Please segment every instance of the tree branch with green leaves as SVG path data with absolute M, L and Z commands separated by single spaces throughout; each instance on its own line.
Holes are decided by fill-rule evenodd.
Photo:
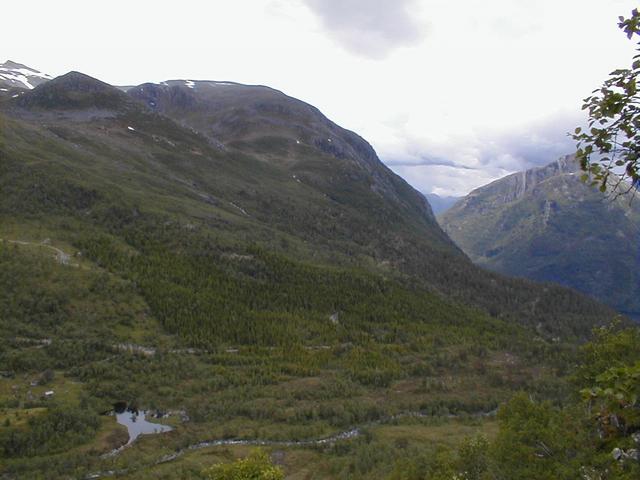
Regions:
M 571 136 L 577 143 L 577 158 L 584 172 L 583 181 L 591 181 L 591 185 L 598 185 L 602 192 L 612 191 L 616 196 L 628 193 L 640 186 L 640 97 L 638 93 L 637 79 L 640 72 L 640 53 L 633 56 L 631 68 L 614 70 L 600 88 L 593 91 L 591 96 L 584 99 L 582 109 L 589 112 L 588 129 L 576 128 Z M 640 36 L 640 13 L 634 8 L 629 18 L 619 17 L 619 28 L 623 30 L 629 39 Z M 640 41 L 636 50 L 640 52 Z

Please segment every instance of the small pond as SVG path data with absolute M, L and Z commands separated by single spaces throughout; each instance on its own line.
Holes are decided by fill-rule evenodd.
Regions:
M 116 418 L 118 423 L 125 426 L 128 430 L 129 436 L 128 445 L 135 441 L 138 436 L 146 434 L 154 434 L 166 432 L 173 430 L 170 426 L 150 422 L 146 418 L 147 412 L 143 410 L 124 409 L 115 411 Z

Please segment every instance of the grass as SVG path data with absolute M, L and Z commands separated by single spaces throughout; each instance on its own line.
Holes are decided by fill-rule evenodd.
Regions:
M 37 374 L 28 374 L 20 375 L 14 378 L 4 378 L 0 379 L 0 404 L 13 400 L 23 403 L 29 402 L 29 391 L 32 401 L 42 401 L 45 391 L 54 391 L 55 393 L 51 398 L 43 401 L 54 401 L 59 404 L 65 404 L 76 403 L 82 390 L 82 385 L 78 381 L 65 377 L 63 371 L 56 371 L 53 380 L 44 384 L 32 385 L 32 382 L 40 382 L 41 376 Z M 39 347 L 31 347 L 36 350 Z
M 92 441 L 73 450 L 76 453 L 84 452 L 93 454 L 98 453 L 107 453 L 125 444 L 129 440 L 128 432 L 125 426 L 118 424 L 114 417 L 103 417 L 101 420 L 101 425 L 100 429 L 95 437 Z
M 35 408 L 8 408 L 0 410 L 0 428 L 10 425 L 14 427 L 25 426 L 30 418 L 40 415 L 47 411 L 45 407 L 37 407 Z
M 443 447 L 455 449 L 465 438 L 481 434 L 492 440 L 497 432 L 497 424 L 494 419 L 456 420 L 438 418 L 420 420 L 416 419 L 408 420 L 403 425 L 381 425 L 368 428 L 366 442 L 372 445 L 383 445 L 394 449 L 399 459 L 405 450 L 415 448 L 430 451 Z M 344 459 L 339 450 L 332 447 L 318 448 L 282 447 L 265 447 L 274 462 L 282 467 L 288 480 L 336 479 L 336 468 L 341 468 Z M 220 446 L 186 452 L 178 461 L 159 465 L 126 475 L 124 478 L 143 480 L 154 478 L 170 478 L 178 472 L 199 472 L 216 463 L 227 462 L 247 456 L 254 447 L 242 446 Z M 372 473 L 371 478 L 381 478 L 378 474 Z
M 412 423 L 397 425 L 384 425 L 370 429 L 373 438 L 382 443 L 412 445 L 428 448 L 441 446 L 453 448 L 460 444 L 467 437 L 481 434 L 492 440 L 497 433 L 498 427 L 496 420 L 492 418 L 486 419 L 446 420 L 437 418 L 426 420 L 422 423 Z

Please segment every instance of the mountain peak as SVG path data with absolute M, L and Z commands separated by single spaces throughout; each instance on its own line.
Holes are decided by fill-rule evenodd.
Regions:
M 104 82 L 77 71 L 72 71 L 40 85 L 30 92 L 26 93 L 17 100 L 18 105 L 29 108 L 52 109 L 71 110 L 75 109 L 96 108 L 111 110 L 121 110 L 133 103 L 126 94 L 118 89 Z
M 8 59 L 6 62 L 0 64 L 0 87 L 9 88 L 17 88 L 30 90 L 41 84 L 46 82 L 52 78 L 48 75 L 42 73 L 37 70 L 20 63 Z
M 41 88 L 53 88 L 56 86 L 64 86 L 70 89 L 82 91 L 91 91 L 93 92 L 110 90 L 116 88 L 102 81 L 83 73 L 76 71 L 70 71 L 70 72 L 55 78 L 45 87 Z
M 7 61 L 1 64 L 0 63 L 0 67 L 5 68 L 24 68 L 35 72 L 36 70 L 33 69 L 23 64 L 8 59 Z
M 555 161 L 542 167 L 527 170 L 527 172 L 537 172 L 546 178 L 558 175 L 567 174 L 574 174 L 581 170 L 580 165 L 575 155 L 567 155 L 560 157 Z

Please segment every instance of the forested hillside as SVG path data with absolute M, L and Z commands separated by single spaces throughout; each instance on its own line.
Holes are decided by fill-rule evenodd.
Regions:
M 238 438 L 287 450 L 285 463 L 291 471 L 305 472 L 313 464 L 319 478 L 385 478 L 407 449 L 430 445 L 431 434 L 457 442 L 470 432 L 495 433 L 494 410 L 518 389 L 561 404 L 570 389 L 564 378 L 569 360 L 594 326 L 610 322 L 613 311 L 568 289 L 500 276 L 475 267 L 438 226 L 425 198 L 380 163 L 371 147 L 358 136 L 335 125 L 314 108 L 271 89 L 233 84 L 182 82 L 135 87 L 127 93 L 79 73 L 70 73 L 15 96 L 0 97 L 0 327 L 0 473 L 9 478 L 97 478 L 112 471 L 124 478 L 200 478 L 211 463 L 244 452 L 243 445 L 209 447 L 204 441 Z M 144 437 L 112 455 L 103 455 L 127 442 L 127 434 L 109 413 L 117 403 L 156 412 L 174 431 Z M 343 432 L 355 432 L 344 441 L 319 441 Z

